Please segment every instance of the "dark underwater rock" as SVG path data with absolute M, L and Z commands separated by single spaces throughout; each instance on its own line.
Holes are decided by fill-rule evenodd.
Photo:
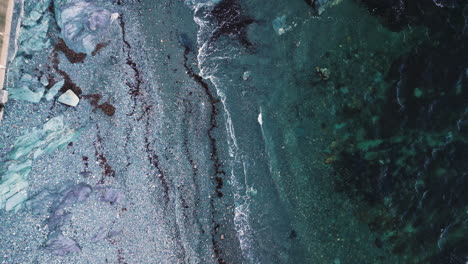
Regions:
M 314 8 L 316 8 L 316 1 L 314 0 L 304 0 L 307 4 Z
M 400 30 L 408 24 L 415 25 L 432 25 L 434 26 L 446 24 L 450 20 L 455 18 L 453 14 L 463 10 L 464 6 L 466 5 L 466 1 L 462 0 L 356 0 L 366 6 L 367 6 L 371 13 L 380 17 L 385 25 L 394 30 Z
M 324 8 L 328 2 L 332 2 L 332 0 L 304 0 L 307 4 L 314 8 L 316 11 L 320 13 Z
M 340 114 L 343 121 L 351 126 L 338 133 L 350 135 L 345 146 L 339 152 L 337 160 L 333 165 L 337 174 L 337 190 L 347 193 L 354 200 L 364 206 L 358 215 L 372 230 L 380 235 L 376 247 L 389 247 L 394 254 L 405 256 L 407 263 L 437 263 L 464 264 L 468 258 L 468 250 L 466 220 L 466 207 L 468 183 L 468 135 L 463 127 L 468 117 L 468 1 L 446 0 L 362 0 L 358 2 L 368 7 L 371 14 L 378 16 L 386 27 L 393 31 L 401 31 L 413 26 L 427 29 L 427 39 L 423 38 L 403 55 L 392 59 L 390 70 L 384 73 L 383 84 L 374 94 L 375 101 L 368 101 L 365 108 L 348 107 L 355 103 L 349 98 L 342 98 Z M 362 65 L 370 62 L 364 60 L 357 62 Z M 376 85 L 369 81 L 370 86 Z
M 244 15 L 243 12 L 242 7 L 238 0 L 221 0 L 211 11 L 211 15 L 216 19 L 217 27 L 213 33 L 210 41 L 215 41 L 223 36 L 227 36 L 232 38 L 238 41 L 242 45 L 246 48 L 252 48 L 253 45 L 248 38 L 247 33 L 247 29 L 249 25 L 255 22 L 255 20 Z

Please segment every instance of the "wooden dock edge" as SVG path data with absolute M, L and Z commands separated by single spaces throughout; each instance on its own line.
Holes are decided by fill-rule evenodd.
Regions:
M 3 37 L 3 41 L 1 49 L 0 60 L 0 121 L 3 119 L 4 106 L 8 99 L 8 92 L 5 90 L 3 90 L 4 86 L 6 71 L 6 66 L 8 58 L 8 54 L 11 30 L 12 19 L 14 6 L 14 0 L 8 0 L 5 22 L 5 29 L 3 33 L 2 31 Z

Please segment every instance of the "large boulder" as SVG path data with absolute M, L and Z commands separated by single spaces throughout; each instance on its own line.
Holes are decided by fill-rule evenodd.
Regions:
M 110 12 L 97 2 L 90 2 L 81 0 L 69 1 L 55 0 L 55 6 L 56 20 L 58 25 L 61 30 L 62 37 L 69 48 L 78 53 L 85 53 L 89 55 L 96 49 L 97 44 L 103 41 L 104 38 L 112 21 L 116 18 L 117 15 Z

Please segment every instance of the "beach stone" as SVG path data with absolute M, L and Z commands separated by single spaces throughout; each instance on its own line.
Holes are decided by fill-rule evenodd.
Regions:
M 71 90 L 68 90 L 58 98 L 58 101 L 63 104 L 75 107 L 78 105 L 79 101 L 79 99 L 77 95 Z
M 249 79 L 251 76 L 251 72 L 249 71 L 245 71 L 243 74 L 243 80 L 245 81 L 249 80 Z
M 8 92 L 4 90 L 0 90 L 0 105 L 2 105 L 6 104 L 6 103 L 8 100 Z

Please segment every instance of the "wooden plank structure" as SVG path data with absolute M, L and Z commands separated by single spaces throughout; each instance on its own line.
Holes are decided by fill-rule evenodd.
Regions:
M 8 92 L 3 89 L 5 80 L 7 59 L 8 59 L 8 53 L 10 36 L 12 19 L 14 4 L 14 0 L 0 0 L 0 42 L 1 46 L 0 57 L 0 121 L 3 119 L 4 106 L 8 99 Z

